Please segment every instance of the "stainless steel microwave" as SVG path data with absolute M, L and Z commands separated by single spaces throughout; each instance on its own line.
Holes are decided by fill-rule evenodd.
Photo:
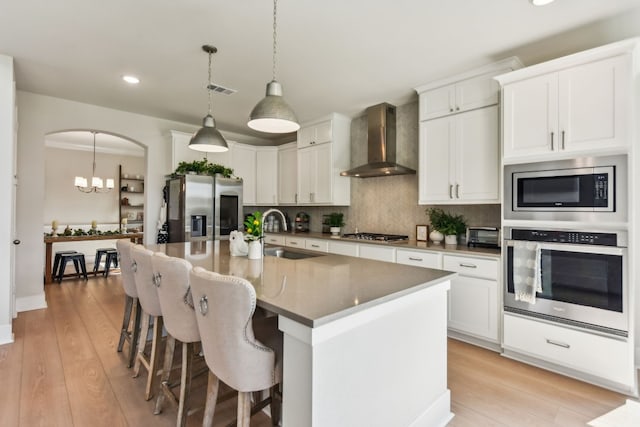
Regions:
M 623 222 L 627 220 L 626 183 L 627 156 L 593 157 L 559 161 L 505 166 L 505 219 L 540 220 L 594 221 Z

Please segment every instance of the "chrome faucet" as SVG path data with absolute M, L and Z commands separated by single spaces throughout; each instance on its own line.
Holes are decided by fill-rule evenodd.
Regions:
M 277 213 L 281 216 L 282 220 L 283 227 L 283 231 L 288 231 L 287 221 L 285 216 L 283 212 L 277 209 L 273 208 L 271 208 L 264 212 L 262 216 L 262 226 L 261 235 L 264 235 L 264 230 L 265 220 L 268 215 L 272 213 Z

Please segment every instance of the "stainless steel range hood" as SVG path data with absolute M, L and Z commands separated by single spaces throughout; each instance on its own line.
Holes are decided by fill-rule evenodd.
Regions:
M 347 176 L 364 178 L 395 175 L 416 174 L 415 170 L 409 168 L 396 163 L 396 107 L 387 103 L 382 103 L 377 105 L 367 108 L 368 132 L 368 163 L 340 173 L 341 176 Z

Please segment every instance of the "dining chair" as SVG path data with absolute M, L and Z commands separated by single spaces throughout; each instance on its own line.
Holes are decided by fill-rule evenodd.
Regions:
M 144 365 L 147 370 L 147 377 L 145 391 L 145 399 L 150 400 L 153 396 L 155 378 L 160 365 L 159 361 L 163 322 L 162 313 L 157 291 L 157 278 L 153 269 L 152 261 L 153 251 L 147 249 L 140 245 L 134 245 L 131 250 L 131 256 L 136 266 L 134 277 L 139 301 L 142 311 L 140 334 L 134 368 L 134 377 L 138 377 L 140 372 L 140 366 Z M 151 326 L 152 328 L 151 348 L 149 354 L 145 354 L 148 333 Z
M 192 268 L 191 264 L 187 260 L 167 256 L 166 254 L 157 252 L 152 257 L 153 268 L 156 273 L 156 278 L 157 291 L 167 336 L 161 382 L 154 413 L 158 414 L 162 412 L 165 398 L 177 406 L 177 427 L 185 426 L 189 410 L 189 400 L 192 379 L 194 375 L 193 369 L 195 356 L 198 352 L 200 337 L 189 285 L 189 274 Z M 176 343 L 181 344 L 182 356 L 181 372 L 179 382 L 170 382 L 173 369 L 174 355 Z M 179 385 L 179 391 L 178 397 L 174 394 L 172 389 Z
M 251 415 L 270 404 L 272 424 L 279 425 L 282 399 L 278 387 L 282 379 L 282 335 L 277 326 L 277 317 L 253 318 L 256 305 L 256 293 L 251 283 L 240 277 L 221 275 L 196 267 L 190 274 L 190 282 L 198 326 L 200 333 L 205 360 L 209 368 L 209 374 L 203 426 L 212 426 L 220 380 L 238 392 L 237 426 L 248 427 Z M 269 389 L 269 397 L 251 407 L 251 399 L 252 393 Z
M 137 349 L 140 328 L 141 308 L 138 299 L 138 295 L 135 282 L 134 273 L 136 267 L 131 256 L 131 250 L 134 244 L 128 240 L 120 239 L 116 241 L 116 247 L 120 260 L 122 285 L 125 293 L 125 305 L 123 319 L 117 351 L 122 352 L 125 341 L 129 342 L 129 353 L 127 359 L 127 367 L 130 368 L 133 364 Z M 131 316 L 133 312 L 133 325 L 131 325 Z

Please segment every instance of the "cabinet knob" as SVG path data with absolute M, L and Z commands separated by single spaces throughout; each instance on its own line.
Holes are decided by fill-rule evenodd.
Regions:
M 453 186 L 454 185 L 450 184 L 449 189 L 449 196 L 452 200 L 453 196 Z
M 554 150 L 554 132 L 551 132 L 551 150 Z
M 459 198 L 459 184 L 456 184 L 455 186 L 455 190 L 456 198 Z
M 565 133 L 564 129 L 561 133 L 561 149 L 564 150 L 565 148 Z
M 459 111 L 460 109 L 460 108 L 458 105 L 456 108 L 456 111 Z
M 449 110 L 451 112 L 453 112 L 454 110 L 451 106 Z
M 22 242 L 18 239 L 14 239 L 16 240 L 13 240 L 13 244 L 16 245 L 18 245 Z

